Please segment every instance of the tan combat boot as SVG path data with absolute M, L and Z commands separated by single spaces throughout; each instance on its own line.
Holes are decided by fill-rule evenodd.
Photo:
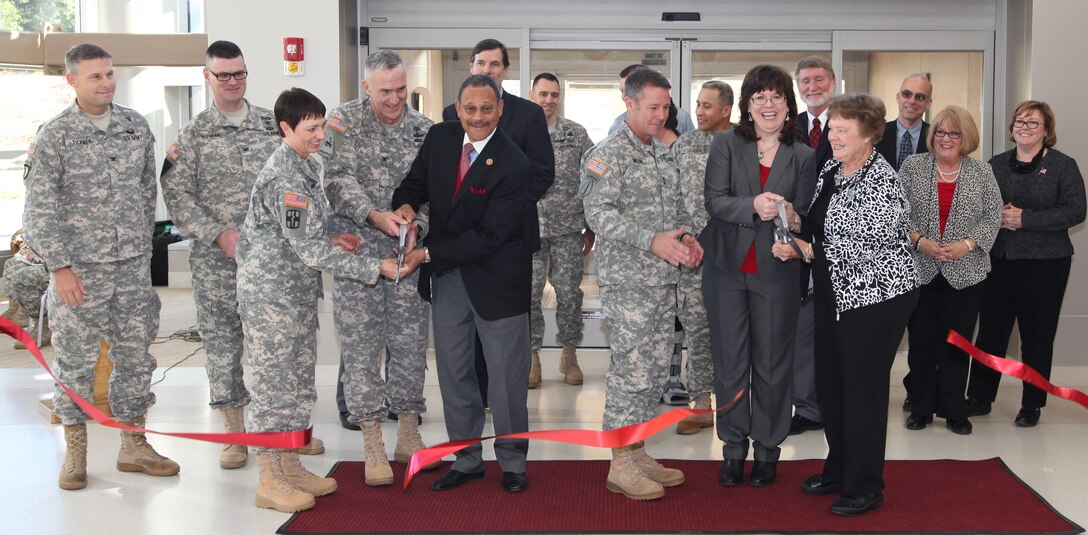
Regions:
M 18 326 L 24 328 L 28 327 L 29 323 L 29 318 L 25 311 L 9 296 L 8 309 L 1 314 L 2 317 L 12 322 Z
M 539 354 L 539 350 L 533 350 L 531 356 L 531 364 L 528 376 L 528 389 L 534 389 L 540 385 L 541 379 L 541 368 Z
M 159 477 L 172 476 L 178 474 L 180 468 L 177 463 L 157 453 L 147 441 L 144 433 L 137 431 L 121 430 L 122 441 L 116 464 L 118 470 L 125 472 L 141 472 L 148 475 Z M 143 428 L 145 424 L 145 418 L 141 417 L 125 424 L 134 427 Z
M 679 485 L 685 482 L 685 476 L 680 470 L 667 468 L 658 463 L 646 453 L 644 442 L 639 442 L 629 446 L 634 463 L 644 476 L 660 484 L 664 487 L 670 487 Z
M 370 486 L 380 486 L 391 485 L 395 480 L 387 458 L 379 421 L 364 421 L 361 426 L 364 437 L 365 469 L 364 479 L 366 484 Z
M 394 456 L 395 461 L 405 464 L 409 464 L 412 455 L 418 451 L 426 447 L 421 438 L 418 425 L 419 417 L 418 413 L 400 413 L 398 416 L 398 428 L 397 439 Z M 426 471 L 436 469 L 442 464 L 440 460 L 421 468 Z
M 564 383 L 571 385 L 582 385 L 584 380 L 583 373 L 577 361 L 575 346 L 571 344 L 564 344 L 560 362 L 560 371 L 564 376 Z
M 85 424 L 64 425 L 64 433 L 66 445 L 66 451 L 59 477 L 59 487 L 65 490 L 78 490 L 86 487 L 87 483 L 86 461 L 87 457 L 87 429 Z
M 327 495 L 337 490 L 337 481 L 332 478 L 324 478 L 310 472 L 301 464 L 297 450 L 283 450 L 280 456 L 282 470 L 286 480 L 291 486 L 315 497 Z
M 697 434 L 701 429 L 714 426 L 714 416 L 712 412 L 706 414 L 689 416 L 677 423 L 676 430 L 676 434 L 687 435 Z M 705 393 L 698 396 L 695 400 L 694 409 L 699 410 L 707 410 L 711 409 L 711 401 L 709 393 Z
M 299 454 L 306 455 L 317 455 L 325 453 L 325 448 L 322 440 L 311 436 L 310 442 L 297 450 Z
M 260 478 L 256 493 L 256 507 L 274 509 L 281 512 L 292 513 L 313 507 L 315 503 L 313 495 L 298 489 L 288 483 L 281 464 L 281 450 L 272 450 L 267 453 L 260 453 L 256 455 Z
M 645 476 L 635 463 L 630 447 L 612 448 L 613 456 L 607 478 L 606 487 L 609 491 L 622 494 L 630 499 L 639 500 L 651 500 L 660 498 L 664 496 L 664 487 L 659 483 Z
M 220 454 L 219 463 L 221 468 L 226 469 L 235 469 L 243 467 L 247 463 L 248 450 L 246 446 L 238 445 L 224 445 Z M 226 433 L 245 433 L 244 416 L 244 409 L 240 407 L 221 408 L 220 412 L 223 420 Z

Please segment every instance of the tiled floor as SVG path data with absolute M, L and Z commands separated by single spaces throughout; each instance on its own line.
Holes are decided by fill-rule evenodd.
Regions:
M 252 462 L 243 469 L 228 471 L 218 469 L 216 445 L 166 437 L 151 437 L 152 444 L 182 465 L 181 476 L 162 479 L 118 472 L 113 465 L 119 442 L 116 430 L 90 425 L 89 487 L 79 491 L 61 491 L 56 484 L 57 470 L 63 455 L 62 429 L 48 423 L 38 414 L 38 401 L 52 396 L 51 381 L 23 351 L 15 352 L 5 340 L 0 358 L 0 503 L 4 504 L 4 533 L 51 533 L 228 534 L 273 533 L 289 516 L 252 505 L 258 472 Z M 901 376 L 904 364 L 900 358 L 894 370 L 887 452 L 890 459 L 980 459 L 999 456 L 1027 483 L 1072 521 L 1088 527 L 1088 504 L 1083 497 L 1083 482 L 1088 480 L 1088 463 L 1083 454 L 1088 435 L 1088 411 L 1069 402 L 1052 399 L 1036 429 L 1018 429 L 1010 424 L 1018 407 L 1020 387 L 1007 382 L 991 415 L 975 418 L 972 436 L 955 436 L 940 423 L 916 433 L 903 428 Z M 544 385 L 529 393 L 530 429 L 574 428 L 600 429 L 604 390 L 603 375 L 608 363 L 607 351 L 585 351 L 580 354 L 587 383 L 579 387 L 564 385 L 558 370 L 558 351 L 544 351 Z M 149 414 L 149 426 L 166 431 L 220 432 L 219 416 L 207 407 L 207 385 L 200 352 L 166 374 L 165 380 L 153 387 L 159 401 Z M 311 470 L 324 474 L 337 460 L 362 458 L 362 435 L 340 428 L 334 402 L 336 367 L 319 364 L 317 376 L 319 400 L 312 419 L 316 435 L 325 440 L 327 453 L 303 460 Z M 664 458 L 719 459 L 721 443 L 709 429 L 686 438 L 666 431 L 648 441 L 649 452 Z M 193 314 L 187 290 L 163 290 L 164 310 L 161 333 L 170 333 L 193 325 Z M 604 450 L 540 442 L 530 446 L 530 459 L 607 459 L 610 453 Z M 428 371 L 426 391 L 429 407 L 422 430 L 426 443 L 446 440 L 436 376 Z M 827 451 L 822 434 L 812 432 L 788 439 L 783 446 L 783 459 L 821 458 Z M 151 348 L 164 367 L 195 349 L 190 342 L 171 341 Z M 1088 383 L 1088 368 L 1056 368 L 1054 382 L 1084 390 Z M 395 436 L 395 423 L 384 424 L 386 438 Z

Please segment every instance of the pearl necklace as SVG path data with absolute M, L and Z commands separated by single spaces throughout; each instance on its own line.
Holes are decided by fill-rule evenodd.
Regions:
M 953 183 L 958 180 L 958 176 L 962 167 L 962 159 L 960 165 L 955 171 L 945 172 L 940 168 L 940 164 L 938 162 L 937 167 L 940 181 L 947 183 Z M 951 177 L 950 179 L 946 177 Z

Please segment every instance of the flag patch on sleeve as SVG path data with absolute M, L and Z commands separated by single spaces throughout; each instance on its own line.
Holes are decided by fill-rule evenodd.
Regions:
M 283 205 L 303 209 L 308 209 L 309 198 L 308 196 L 291 192 L 286 192 Z
M 327 121 L 326 125 L 331 128 L 343 134 L 348 130 L 350 125 L 345 121 L 339 117 L 332 117 Z
M 36 143 L 30 143 L 28 147 L 26 152 L 28 156 L 32 156 L 36 153 L 37 147 Z
M 599 176 L 603 176 L 609 168 L 609 166 L 600 160 L 596 158 L 592 158 L 587 165 L 587 169 L 591 172 L 595 173 Z
M 184 153 L 176 144 L 172 144 L 168 149 L 166 155 L 172 160 L 176 161 Z

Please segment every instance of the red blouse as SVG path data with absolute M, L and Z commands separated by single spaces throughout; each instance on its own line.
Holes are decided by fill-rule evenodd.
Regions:
M 942 238 L 950 211 L 952 206 L 954 194 L 956 187 L 956 182 L 947 183 L 939 180 L 938 186 L 939 220 L 940 230 Z
M 754 239 L 741 266 L 741 272 L 745 273 L 758 274 L 758 267 L 756 257 L 756 252 Z M 760 174 L 761 192 L 764 188 L 768 179 L 771 168 L 760 164 Z

